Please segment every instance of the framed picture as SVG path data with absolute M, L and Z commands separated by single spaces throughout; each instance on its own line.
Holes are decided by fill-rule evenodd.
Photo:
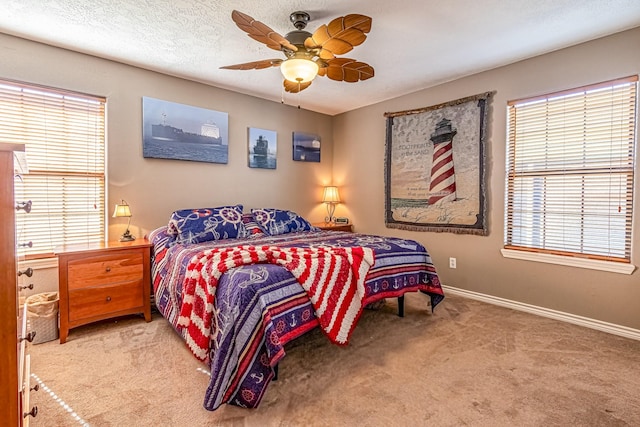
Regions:
M 195 161 L 228 164 L 228 114 L 226 113 L 147 97 L 143 97 L 142 101 L 143 109 L 143 157 Z
M 321 148 L 321 139 L 319 135 L 301 132 L 293 132 L 293 161 L 320 162 Z
M 277 161 L 277 132 L 263 129 L 250 127 L 248 130 L 248 166 L 251 168 L 276 169 Z
M 387 227 L 417 231 L 429 231 L 484 235 L 488 233 L 486 221 L 487 216 L 485 198 L 485 141 L 489 101 L 494 91 L 420 109 L 385 114 L 387 125 L 385 167 L 385 223 Z

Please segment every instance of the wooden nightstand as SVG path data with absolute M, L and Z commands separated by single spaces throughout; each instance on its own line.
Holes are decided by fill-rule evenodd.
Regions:
M 321 223 L 317 223 L 311 224 L 314 226 L 323 230 L 344 231 L 349 232 L 353 232 L 353 225 L 351 224 L 343 224 L 331 223 L 319 222 Z
M 147 322 L 151 322 L 150 299 L 150 242 L 144 239 L 140 239 L 130 242 L 110 242 L 99 244 L 68 245 L 56 248 L 55 253 L 59 260 L 60 322 L 60 343 L 65 343 L 70 329 L 100 320 L 136 313 L 144 313 L 144 317 Z

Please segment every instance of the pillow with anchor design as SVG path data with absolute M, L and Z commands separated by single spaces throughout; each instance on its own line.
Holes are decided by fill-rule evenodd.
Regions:
M 170 219 L 167 230 L 167 234 L 172 238 L 171 244 L 192 244 L 215 240 L 230 239 L 241 237 L 246 237 L 248 234 L 242 221 L 243 209 L 243 205 L 235 205 L 210 208 L 187 209 L 174 211 Z
M 314 231 L 318 230 L 305 219 L 293 211 L 269 208 L 251 209 L 254 220 L 260 227 L 265 234 L 273 236 L 285 234 L 293 232 Z

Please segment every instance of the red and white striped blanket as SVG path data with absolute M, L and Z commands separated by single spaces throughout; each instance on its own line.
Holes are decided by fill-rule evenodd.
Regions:
M 283 248 L 271 246 L 245 246 L 205 250 L 192 258 L 189 263 L 183 287 L 183 299 L 178 326 L 186 329 L 186 341 L 193 354 L 200 360 L 208 362 L 215 293 L 217 284 L 223 273 L 232 268 L 248 264 L 269 263 L 280 265 L 290 271 L 309 295 L 321 328 L 332 342 L 342 345 L 346 344 L 362 311 L 365 294 L 364 282 L 367 274 L 374 261 L 373 249 L 362 247 L 349 247 Z

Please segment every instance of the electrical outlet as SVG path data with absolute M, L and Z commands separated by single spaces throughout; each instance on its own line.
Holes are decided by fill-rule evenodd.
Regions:
M 456 258 L 452 257 L 450 257 L 449 260 L 449 267 L 453 269 L 455 269 L 457 265 Z

